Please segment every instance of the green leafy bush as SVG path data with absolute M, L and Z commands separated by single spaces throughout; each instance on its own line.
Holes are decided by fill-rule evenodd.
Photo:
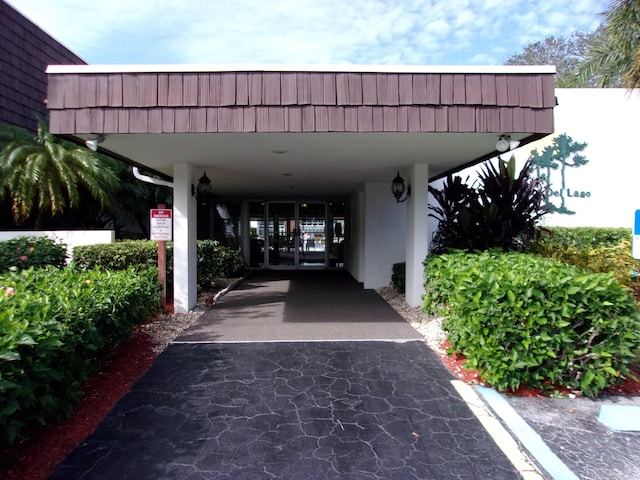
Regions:
M 157 266 L 157 242 L 140 240 L 79 247 L 74 248 L 73 260 L 78 266 L 92 268 L 96 266 L 111 270 L 119 270 L 134 266 L 145 268 L 152 266 Z M 242 251 L 221 245 L 217 241 L 209 240 L 198 240 L 197 245 L 197 252 L 198 270 L 197 281 L 199 290 L 207 290 L 215 288 L 217 278 L 229 278 L 238 274 L 245 268 L 245 260 Z M 166 262 L 167 274 L 170 279 L 173 262 L 173 245 L 167 241 L 166 248 Z
M 566 228 L 554 227 L 549 229 L 551 234 L 541 236 L 533 251 L 543 256 L 555 259 L 593 273 L 612 273 L 620 283 L 635 290 L 640 287 L 640 261 L 632 258 L 631 229 L 617 228 Z
M 428 257 L 425 263 L 426 293 L 424 301 L 425 310 L 445 314 L 444 328 L 448 332 L 451 350 L 466 355 L 468 367 L 477 369 L 487 383 L 502 391 L 525 386 L 543 388 L 555 385 L 570 387 L 593 397 L 605 387 L 618 383 L 629 374 L 629 364 L 640 345 L 640 332 L 638 308 L 626 290 L 609 274 L 589 274 L 577 268 L 549 259 L 522 253 L 501 253 L 490 251 L 476 254 L 458 252 Z
M 39 268 L 50 265 L 59 268 L 65 266 L 67 253 L 65 244 L 57 242 L 46 237 L 26 236 L 0 242 L 0 272 L 6 271 L 15 266 L 19 270 L 27 269 L 32 267 Z
M 571 246 L 561 249 L 544 249 L 539 253 L 544 256 L 555 259 L 593 273 L 611 273 L 622 284 L 636 290 L 640 285 L 640 260 L 633 259 L 631 242 L 625 239 L 614 245 L 608 245 L 604 244 L 596 248 L 590 249 L 581 249 Z
M 631 229 L 625 228 L 578 227 L 547 227 L 544 229 L 546 234 L 540 236 L 538 243 L 542 246 L 547 248 L 564 249 L 562 248 L 573 247 L 582 250 L 594 249 L 603 246 L 611 246 L 619 244 L 623 240 L 631 240 Z
M 0 275 L 0 443 L 10 443 L 29 426 L 48 423 L 68 416 L 81 395 L 80 384 L 96 367 L 99 361 L 118 344 L 129 338 L 132 326 L 143 322 L 157 311 L 159 303 L 159 289 L 156 270 L 139 271 L 132 268 L 123 271 L 111 272 L 95 270 L 80 271 L 73 268 L 59 269 L 32 269 Z
M 395 289 L 400 293 L 404 294 L 406 286 L 406 262 L 402 262 L 392 265 L 392 271 L 391 282 Z
M 198 260 L 198 288 L 201 290 L 209 290 L 215 287 L 217 278 L 230 278 L 238 275 L 245 269 L 245 259 L 240 250 L 234 249 L 220 245 L 217 241 L 209 240 L 202 240 L 198 242 L 197 256 Z
M 97 266 L 107 270 L 123 270 L 133 266 L 141 268 L 157 267 L 158 249 L 158 242 L 154 241 L 140 240 L 130 240 L 106 244 L 99 244 L 75 247 L 73 253 L 73 263 L 82 268 L 93 268 Z M 168 241 L 166 245 L 167 253 L 167 262 L 170 267 L 170 261 L 172 249 L 172 244 Z

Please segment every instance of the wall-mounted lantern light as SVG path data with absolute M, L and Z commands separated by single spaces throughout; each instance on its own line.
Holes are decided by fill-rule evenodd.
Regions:
M 212 182 L 207 176 L 205 171 L 202 177 L 199 179 L 197 189 L 192 183 L 192 196 L 195 196 L 197 198 L 206 198 L 212 195 L 213 192 L 212 187 Z
M 409 185 L 405 187 L 404 179 L 400 176 L 398 170 L 396 177 L 392 181 L 392 186 L 391 188 L 393 195 L 398 203 L 405 202 L 411 194 L 411 186 Z

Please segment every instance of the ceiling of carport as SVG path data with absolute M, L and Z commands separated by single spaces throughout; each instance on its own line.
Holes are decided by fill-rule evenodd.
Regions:
M 234 198 L 345 198 L 368 182 L 391 182 L 398 169 L 405 178 L 407 166 L 418 163 L 429 163 L 430 178 L 438 177 L 478 159 L 495 154 L 497 134 L 459 133 L 228 133 L 140 134 L 109 134 L 100 147 L 171 177 L 174 163 L 188 163 L 194 166 L 194 184 L 205 170 L 212 183 L 216 196 Z M 529 134 L 511 135 L 515 140 L 532 140 Z

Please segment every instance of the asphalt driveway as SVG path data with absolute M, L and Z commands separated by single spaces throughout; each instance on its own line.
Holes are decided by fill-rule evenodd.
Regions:
M 173 345 L 163 352 L 145 376 L 127 393 L 87 440 L 69 455 L 51 478 L 56 479 L 481 479 L 516 479 L 520 476 L 452 387 L 449 376 L 433 353 L 422 342 L 318 342 Z
M 452 386 L 450 374 L 420 338 L 375 292 L 366 291 L 343 272 L 302 272 L 286 278 L 266 272 L 255 276 L 223 299 L 171 344 L 86 440 L 65 459 L 51 479 L 401 479 L 515 479 L 521 477 Z

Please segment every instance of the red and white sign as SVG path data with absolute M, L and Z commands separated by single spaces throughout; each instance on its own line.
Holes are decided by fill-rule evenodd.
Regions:
M 172 209 L 151 209 L 150 218 L 150 239 L 160 241 L 172 241 Z

